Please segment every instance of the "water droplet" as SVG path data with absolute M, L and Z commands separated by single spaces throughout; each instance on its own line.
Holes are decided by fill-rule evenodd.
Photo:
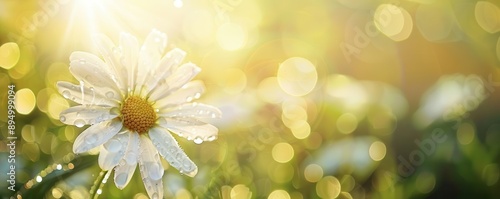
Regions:
M 170 146 L 169 149 L 171 153 L 175 152 L 176 151 L 176 147 L 172 146 Z
M 115 178 L 115 182 L 120 185 L 124 185 L 126 183 L 128 176 L 128 174 L 126 173 L 119 173 Z
M 187 159 L 183 161 L 183 165 L 184 167 L 187 171 L 191 170 L 192 164 L 189 160 L 187 160 Z
M 67 99 L 69 99 L 71 96 L 70 92 L 68 90 L 64 90 L 62 93 L 63 97 Z
M 104 144 L 105 149 L 109 151 L 110 152 L 114 153 L 119 151 L 122 147 L 121 143 L 116 139 L 112 139 L 110 140 Z
M 158 180 L 162 178 L 163 173 L 161 171 L 160 165 L 156 163 L 144 163 L 146 164 L 149 175 L 149 177 L 153 180 Z
M 212 113 L 211 116 L 211 118 L 216 118 L 218 116 L 214 113 Z
M 92 135 L 89 135 L 84 139 L 87 144 L 92 144 L 96 142 L 98 138 L 99 137 L 95 134 L 90 134 Z
M 194 141 L 196 144 L 200 144 L 203 143 L 204 140 L 202 138 L 198 137 L 197 136 L 194 140 Z
M 83 65 L 84 64 L 86 64 L 86 60 L 85 59 L 81 59 L 80 58 L 79 63 Z
M 155 193 L 152 195 L 152 199 L 158 199 L 159 197 L 157 193 Z
M 201 93 L 196 93 L 194 97 L 196 99 L 200 98 L 201 97 Z
M 132 165 L 136 163 L 136 157 L 135 153 L 131 152 L 128 152 L 125 158 L 125 162 L 126 160 L 127 164 Z
M 64 123 L 66 121 L 66 117 L 64 116 L 60 116 L 59 120 Z
M 193 97 L 187 97 L 186 100 L 187 102 L 191 102 L 193 99 Z
M 85 122 L 85 121 L 81 119 L 78 119 L 74 121 L 74 125 L 78 127 L 79 128 L 83 127 L 86 123 Z
M 114 97 L 114 92 L 110 91 L 108 91 L 108 93 L 107 91 L 105 95 L 107 96 L 105 97 L 112 98 Z

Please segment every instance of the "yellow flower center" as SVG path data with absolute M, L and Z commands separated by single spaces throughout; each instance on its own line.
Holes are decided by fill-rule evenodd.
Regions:
M 154 124 L 157 118 L 156 114 L 152 106 L 146 100 L 136 96 L 131 96 L 126 99 L 122 106 L 121 113 L 122 120 L 125 127 L 132 131 L 140 134 L 147 133 Z

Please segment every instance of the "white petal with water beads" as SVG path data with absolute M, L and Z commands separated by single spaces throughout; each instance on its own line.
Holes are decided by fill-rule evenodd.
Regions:
M 171 93 L 177 90 L 183 86 L 187 83 L 198 74 L 201 70 L 201 69 L 194 64 L 190 63 L 189 63 L 181 65 L 177 70 L 175 70 L 171 76 L 167 77 L 167 78 L 164 83 L 162 83 L 152 91 L 150 98 L 150 100 L 155 101 L 156 101 L 167 96 Z
M 65 98 L 73 101 L 79 104 L 90 105 L 97 105 L 111 107 L 118 107 L 118 102 L 111 98 L 105 97 L 105 93 L 100 93 L 101 89 L 96 89 L 92 87 L 85 87 L 87 86 L 82 87 L 81 85 L 77 85 L 67 82 L 61 81 L 56 84 L 59 93 Z
M 118 117 L 119 113 L 118 108 L 110 107 L 105 107 L 93 105 L 94 106 L 86 105 L 82 105 L 78 106 L 74 106 L 69 108 L 65 110 L 60 113 L 60 121 L 66 124 L 70 125 L 74 125 L 78 127 L 81 127 L 85 125 L 91 125 L 95 124 Z
M 183 104 L 173 108 L 162 111 L 161 111 L 159 115 L 163 117 L 183 117 L 204 118 L 220 118 L 222 114 L 220 110 L 216 107 L 200 103 L 186 103 L 188 104 Z
M 128 142 L 130 138 L 129 134 L 127 133 L 120 133 L 109 140 L 101 147 L 98 162 L 101 169 L 105 170 L 109 170 L 116 166 L 124 156 L 127 149 Z
M 177 142 L 170 133 L 165 130 L 167 129 L 158 128 L 154 128 L 150 130 L 149 135 L 154 145 L 158 151 L 169 163 L 173 167 L 179 170 L 181 173 L 191 177 L 194 177 L 197 173 L 198 169 L 196 165 L 194 164 L 180 147 Z
M 131 131 L 127 131 L 123 134 L 129 135 L 129 140 L 127 148 L 125 154 L 124 158 L 120 160 L 119 164 L 115 168 L 115 172 L 114 176 L 115 184 L 119 189 L 123 189 L 130 181 L 134 173 L 137 163 L 139 152 L 139 148 L 140 142 L 138 133 L 129 132 Z
M 103 144 L 115 135 L 121 130 L 122 126 L 122 121 L 114 119 L 116 120 L 111 120 L 102 122 L 91 126 L 81 133 L 76 139 L 73 145 L 73 152 L 77 154 L 85 152 L 91 149 Z
M 70 59 L 71 60 L 69 70 L 77 80 L 84 82 L 90 86 L 97 87 L 108 87 L 113 89 L 118 88 L 117 86 L 116 77 L 113 75 L 111 75 L 109 69 L 108 71 L 105 63 L 104 65 L 102 61 L 94 55 L 89 53 L 76 51 L 72 53 Z M 101 61 L 99 63 L 96 59 Z
M 140 136 L 140 154 L 138 159 L 139 167 L 141 174 L 146 190 L 148 194 L 151 198 L 163 198 L 163 189 L 162 178 L 164 171 L 163 167 L 162 167 L 158 152 L 152 144 L 150 139 L 145 136 Z
M 218 130 L 215 126 L 198 120 L 194 118 L 178 118 L 180 117 L 171 118 L 165 117 L 167 118 L 159 118 L 159 125 L 167 129 L 176 134 L 189 140 L 193 140 L 196 144 L 200 144 L 205 141 L 212 141 L 217 138 Z
M 193 81 L 188 83 L 179 89 L 168 96 L 157 101 L 156 100 L 155 107 L 156 107 L 160 110 L 162 110 L 169 107 L 174 107 L 181 104 L 189 102 L 201 96 L 205 89 L 204 84 L 200 81 Z

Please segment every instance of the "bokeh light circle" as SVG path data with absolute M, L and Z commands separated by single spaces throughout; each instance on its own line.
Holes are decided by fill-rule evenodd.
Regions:
M 36 98 L 34 94 L 31 90 L 27 88 L 23 88 L 23 89 L 17 91 L 15 97 L 15 103 L 17 112 L 24 115 L 27 115 L 32 112 L 35 107 L 36 103 Z
M 0 67 L 8 70 L 15 66 L 18 62 L 20 57 L 20 50 L 18 44 L 13 42 L 9 42 L 0 46 Z
M 309 93 L 313 90 L 317 83 L 318 75 L 315 66 L 308 60 L 304 58 L 300 57 L 292 57 L 283 62 L 279 67 L 277 76 L 280 87 L 288 94 L 294 96 L 303 96 Z
M 243 48 L 247 42 L 248 38 L 248 34 L 246 30 L 240 25 L 235 23 L 223 23 L 217 30 L 216 36 L 217 40 L 218 43 L 220 47 L 226 50 L 231 51 L 237 50 Z
M 358 119 L 354 114 L 348 113 L 344 113 L 338 118 L 336 124 L 337 124 L 337 128 L 341 133 L 345 134 L 349 134 L 351 133 L 357 128 L 358 124 Z
M 385 157 L 386 153 L 386 147 L 384 143 L 379 141 L 376 141 L 372 143 L 369 149 L 369 154 L 372 160 L 376 161 L 380 161 L 381 160 Z
M 275 145 L 272 150 L 272 156 L 275 161 L 281 163 L 285 163 L 290 161 L 294 156 L 294 151 L 293 147 L 289 144 L 284 142 L 282 142 Z
M 268 197 L 268 199 L 291 199 L 290 195 L 289 194 L 289 193 L 284 190 L 274 190 Z
M 316 164 L 311 164 L 307 166 L 306 167 L 304 171 L 304 176 L 307 181 L 312 182 L 318 182 L 323 176 L 323 168 L 320 166 Z
M 316 189 L 317 195 L 321 198 L 337 198 L 339 195 L 341 191 L 341 185 L 338 179 L 332 176 L 327 176 L 322 179 L 316 184 Z
M 500 11 L 498 7 L 494 4 L 490 2 L 486 1 L 479 1 L 476 3 L 475 10 L 475 14 L 476 20 L 480 27 L 484 30 L 489 33 L 495 33 L 499 31 L 500 29 Z
M 413 26 L 413 22 L 411 17 L 409 13 L 404 8 L 396 6 L 392 4 L 380 4 L 377 8 L 374 14 L 374 19 L 375 25 L 379 31 L 388 37 L 395 41 L 400 41 L 404 40 L 408 38 L 412 31 Z

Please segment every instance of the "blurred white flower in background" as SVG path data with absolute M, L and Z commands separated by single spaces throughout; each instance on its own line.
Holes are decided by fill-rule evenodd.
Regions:
M 483 80 L 478 75 L 470 75 L 466 76 L 461 74 L 450 75 L 442 76 L 424 95 L 422 99 L 420 108 L 415 112 L 413 119 L 416 126 L 420 128 L 425 128 L 437 121 L 449 121 L 458 119 L 467 113 L 477 108 L 482 101 L 486 98 L 485 88 Z

